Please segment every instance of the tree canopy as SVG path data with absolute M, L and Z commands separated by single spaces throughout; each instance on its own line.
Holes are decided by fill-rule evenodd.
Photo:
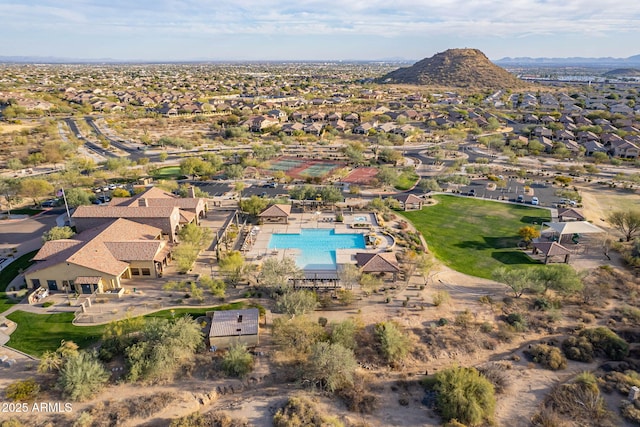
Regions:
M 627 242 L 631 241 L 635 237 L 640 233 L 640 211 L 636 210 L 629 210 L 625 211 L 614 211 L 607 217 L 607 221 L 616 229 L 622 233 Z

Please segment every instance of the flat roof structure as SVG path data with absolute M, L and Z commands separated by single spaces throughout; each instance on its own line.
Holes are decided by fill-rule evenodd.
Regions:
M 223 337 L 232 337 L 258 334 L 259 311 L 256 307 L 250 309 L 215 311 L 214 310 L 211 322 L 211 327 L 209 335 L 210 338 Z

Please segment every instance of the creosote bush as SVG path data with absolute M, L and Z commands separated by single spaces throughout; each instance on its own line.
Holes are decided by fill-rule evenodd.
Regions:
M 588 363 L 593 362 L 594 352 L 593 347 L 590 341 L 584 336 L 577 337 L 573 336 L 568 338 L 563 341 L 561 346 L 565 355 L 568 359 Z
M 560 349 L 544 344 L 539 344 L 524 352 L 533 360 L 533 361 L 540 364 L 544 367 L 553 370 L 561 370 L 567 368 L 567 361 Z
M 592 345 L 594 350 L 602 353 L 607 357 L 613 360 L 622 360 L 629 354 L 629 346 L 627 342 L 607 327 L 598 327 L 591 329 L 586 329 L 580 332 L 579 336 L 587 338 Z
M 492 421 L 495 408 L 495 390 L 490 381 L 480 374 L 475 368 L 455 367 L 438 372 L 435 376 L 435 383 L 434 388 L 437 393 L 437 406 L 444 420 L 448 422 L 454 419 L 469 426 L 481 425 L 485 421 Z

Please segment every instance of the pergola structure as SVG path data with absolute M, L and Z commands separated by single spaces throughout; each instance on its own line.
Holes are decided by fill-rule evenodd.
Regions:
M 562 243 L 563 236 L 571 235 L 573 243 L 578 243 L 577 239 L 578 239 L 580 235 L 587 234 L 605 233 L 604 230 L 586 221 L 570 221 L 568 222 L 544 222 L 543 225 L 548 227 L 547 229 L 543 230 L 541 234 L 553 233 L 554 236 L 557 236 L 557 241 Z
M 547 264 L 550 258 L 556 256 L 564 256 L 564 263 L 568 263 L 571 251 L 560 244 L 556 242 L 534 242 L 532 254 L 536 255 L 539 251 L 545 256 L 544 263 Z
M 363 273 L 391 273 L 393 276 L 393 281 L 396 282 L 397 275 L 400 271 L 400 268 L 398 264 L 394 253 L 390 252 L 383 252 L 381 253 L 356 253 L 355 257 L 357 265 Z

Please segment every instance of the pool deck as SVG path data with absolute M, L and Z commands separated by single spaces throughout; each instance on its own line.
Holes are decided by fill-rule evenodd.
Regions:
M 344 223 L 334 222 L 335 214 L 325 213 L 306 213 L 302 214 L 292 214 L 289 218 L 289 224 L 266 224 L 260 225 L 253 244 L 245 253 L 247 261 L 259 261 L 269 257 L 276 257 L 281 259 L 288 256 L 293 258 L 299 254 L 299 249 L 269 249 L 268 245 L 272 234 L 281 233 L 297 234 L 303 229 L 334 229 L 336 234 L 345 233 L 358 233 L 367 234 L 371 232 L 375 232 L 378 227 L 372 214 L 344 214 Z M 378 237 L 382 237 L 382 243 L 375 248 L 369 246 L 365 249 L 340 249 L 336 251 L 336 264 L 355 264 L 354 255 L 359 252 L 368 252 L 375 253 L 383 251 L 392 244 L 389 237 L 377 233 Z M 355 221 L 354 218 L 368 217 L 367 222 L 372 225 L 371 230 L 350 228 L 352 223 L 362 223 L 362 221 Z

